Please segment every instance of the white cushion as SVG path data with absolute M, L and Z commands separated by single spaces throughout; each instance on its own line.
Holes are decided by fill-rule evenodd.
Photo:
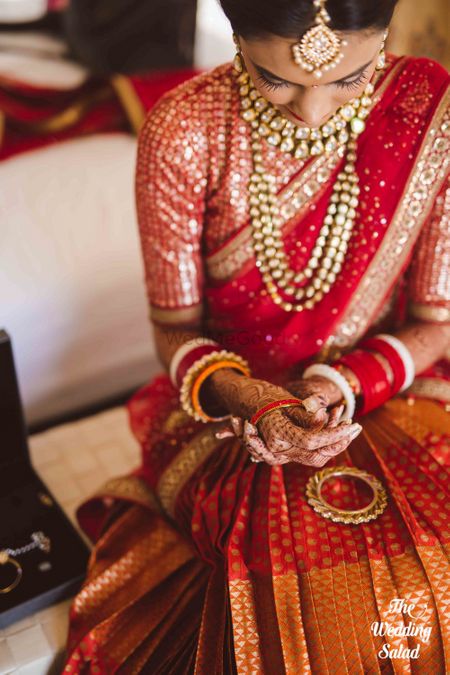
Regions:
M 109 133 L 63 142 L 11 158 L 0 165 L 1 200 L 0 205 L 1 239 L 0 254 L 0 325 L 11 334 L 28 423 L 35 423 L 99 402 L 138 386 L 156 371 L 161 369 L 156 359 L 144 288 L 144 277 L 134 203 L 134 171 L 137 139 L 127 133 Z

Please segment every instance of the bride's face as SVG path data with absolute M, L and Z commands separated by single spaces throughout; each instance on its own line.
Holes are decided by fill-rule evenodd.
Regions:
M 347 46 L 342 47 L 343 58 L 337 67 L 323 74 L 320 80 L 296 64 L 291 51 L 294 40 L 275 36 L 246 40 L 240 36 L 239 40 L 246 67 L 255 86 L 261 94 L 281 111 L 283 115 L 299 126 L 317 127 L 325 123 L 341 105 L 361 94 L 374 73 L 382 42 L 384 31 L 363 31 L 344 35 Z

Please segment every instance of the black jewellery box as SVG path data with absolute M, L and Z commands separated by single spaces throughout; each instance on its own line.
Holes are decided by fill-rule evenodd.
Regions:
M 0 330 L 0 629 L 28 615 L 74 594 L 80 586 L 85 575 L 89 554 L 89 549 L 31 465 L 25 425 L 10 339 L 5 330 Z

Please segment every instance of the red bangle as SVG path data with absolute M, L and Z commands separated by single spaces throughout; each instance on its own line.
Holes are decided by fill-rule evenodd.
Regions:
M 388 379 L 386 371 L 378 360 L 372 353 L 365 351 L 355 351 L 340 358 L 337 363 L 345 365 L 352 370 L 359 381 L 361 386 L 362 399 L 359 403 L 358 413 L 362 415 L 380 406 L 388 400 L 391 396 L 391 386 Z
M 396 349 L 389 343 L 381 339 L 375 337 L 364 340 L 360 346 L 366 349 L 377 352 L 386 358 L 391 368 L 394 378 L 392 385 L 392 396 L 399 392 L 405 382 L 406 374 L 405 367 L 402 359 Z
M 287 399 L 284 399 L 267 404 L 255 413 L 250 420 L 251 424 L 255 425 L 265 414 L 276 409 L 286 407 L 290 407 L 302 404 L 302 400 L 295 398 L 291 398 Z

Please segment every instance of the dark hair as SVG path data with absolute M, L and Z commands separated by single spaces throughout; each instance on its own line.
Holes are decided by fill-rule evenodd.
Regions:
M 230 22 L 234 31 L 245 38 L 255 38 L 270 34 L 288 38 L 298 38 L 312 26 L 317 12 L 312 0 L 219 0 L 223 10 Z M 390 22 L 398 0 L 328 0 L 325 7 L 331 18 L 330 28 L 344 32 L 386 28 Z
M 65 34 L 73 56 L 84 64 L 97 75 L 104 76 L 116 73 L 144 73 L 153 68 L 183 67 L 192 64 L 195 28 L 196 0 L 100 0 L 71 0 L 67 9 L 63 14 Z

